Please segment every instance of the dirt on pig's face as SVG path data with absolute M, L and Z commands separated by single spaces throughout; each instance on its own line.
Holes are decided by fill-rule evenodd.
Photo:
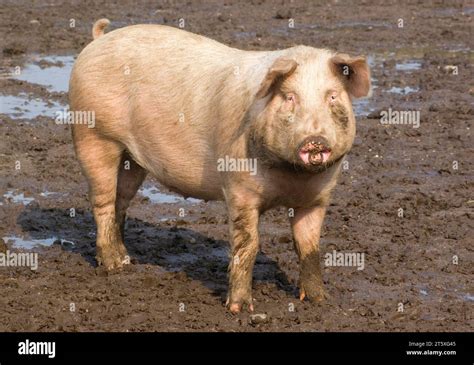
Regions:
M 326 169 L 341 159 L 351 149 L 356 129 L 351 97 L 367 96 L 370 88 L 370 76 L 368 67 L 364 58 L 354 58 L 308 47 L 297 47 L 295 51 L 276 60 L 263 82 L 254 107 L 260 108 L 256 118 L 252 139 L 263 153 L 262 157 L 272 164 L 298 170 L 319 172 Z

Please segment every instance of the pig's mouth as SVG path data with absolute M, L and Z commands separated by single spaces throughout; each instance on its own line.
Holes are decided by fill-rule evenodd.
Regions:
M 305 139 L 298 149 L 298 155 L 303 164 L 308 166 L 312 166 L 321 165 L 327 163 L 331 155 L 331 149 L 325 145 L 325 143 L 319 139 L 315 138 Z

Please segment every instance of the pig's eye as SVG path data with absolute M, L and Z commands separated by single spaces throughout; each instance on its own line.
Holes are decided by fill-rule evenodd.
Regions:
M 288 94 L 286 94 L 285 97 L 286 102 L 290 103 L 294 103 L 295 101 L 295 95 L 290 93 Z
M 331 92 L 329 96 L 329 102 L 333 103 L 334 102 L 337 100 L 338 96 L 337 92 Z

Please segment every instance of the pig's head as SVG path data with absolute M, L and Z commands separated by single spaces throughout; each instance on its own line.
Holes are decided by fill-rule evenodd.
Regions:
M 322 171 L 341 159 L 351 148 L 355 134 L 355 119 L 352 107 L 352 98 L 368 96 L 370 89 L 370 71 L 365 59 L 313 48 L 300 46 L 290 49 L 274 61 L 264 76 L 251 109 L 252 119 L 252 139 L 272 164 L 281 165 L 306 171 Z

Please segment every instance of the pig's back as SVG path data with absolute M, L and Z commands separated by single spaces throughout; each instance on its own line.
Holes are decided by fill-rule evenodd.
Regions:
M 110 93 L 116 96 L 139 92 L 133 86 L 149 87 L 146 91 L 156 92 L 161 91 L 167 97 L 172 97 L 176 91 L 188 91 L 191 84 L 194 95 L 198 92 L 204 80 L 215 84 L 219 82 L 217 76 L 237 59 L 242 51 L 231 48 L 205 37 L 174 28 L 160 25 L 136 25 L 115 30 L 100 37 L 88 45 L 77 58 L 71 75 L 72 97 L 78 87 L 99 86 L 94 92 L 96 96 L 110 97 Z

